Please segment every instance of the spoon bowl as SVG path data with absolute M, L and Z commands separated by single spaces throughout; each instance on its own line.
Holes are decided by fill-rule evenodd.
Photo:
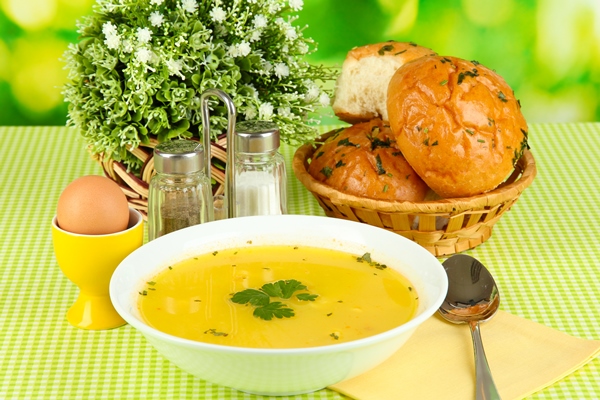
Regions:
M 448 291 L 446 297 L 438 311 L 443 318 L 453 323 L 467 323 L 470 328 L 474 347 L 476 376 L 476 400 L 492 400 L 501 399 L 494 383 L 484 350 L 478 323 L 490 320 L 499 308 L 500 300 L 499 291 L 491 274 L 480 261 L 470 256 L 462 254 L 457 254 L 447 259 L 443 264 L 445 270 L 448 277 Z

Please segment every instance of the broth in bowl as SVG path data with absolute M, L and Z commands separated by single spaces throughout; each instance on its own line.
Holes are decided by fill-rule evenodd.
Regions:
M 419 296 L 409 281 L 396 270 L 378 262 L 368 253 L 357 255 L 337 250 L 306 246 L 254 245 L 250 242 L 242 247 L 217 251 L 189 258 L 168 266 L 143 284 L 139 291 L 138 305 L 140 314 L 146 323 L 158 330 L 179 337 L 207 343 L 248 348 L 299 348 L 321 346 L 357 340 L 390 330 L 407 322 L 416 314 Z

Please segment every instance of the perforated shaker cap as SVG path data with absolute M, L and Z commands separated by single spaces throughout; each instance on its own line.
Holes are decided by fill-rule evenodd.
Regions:
M 198 172 L 204 169 L 204 150 L 202 144 L 189 140 L 179 139 L 161 143 L 154 148 L 154 168 L 158 173 L 183 174 Z
M 245 121 L 236 124 L 235 141 L 236 151 L 244 153 L 263 153 L 279 149 L 280 145 L 280 132 L 278 126 L 274 122 L 268 121 Z

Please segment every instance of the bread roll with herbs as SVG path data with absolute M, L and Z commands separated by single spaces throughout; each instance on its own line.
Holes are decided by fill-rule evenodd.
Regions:
M 492 190 L 506 179 L 527 146 L 528 126 L 513 91 L 500 75 L 480 64 L 453 57 L 427 56 L 412 61 L 398 69 L 389 84 L 387 101 L 390 123 L 397 145 L 413 168 L 432 190 L 442 197 L 451 198 L 472 196 Z
M 349 123 L 365 122 L 375 118 L 380 118 L 387 122 L 388 116 L 386 102 L 389 81 L 397 69 L 407 62 L 426 55 L 435 54 L 432 50 L 412 43 L 389 41 L 382 43 L 372 44 L 355 48 L 350 51 L 343 63 L 341 73 L 336 83 L 334 98 L 332 106 L 334 112 L 340 119 Z
M 407 162 L 396 146 L 389 126 L 379 119 L 371 121 L 357 124 L 339 130 L 314 152 L 308 170 L 311 176 L 333 188 L 347 194 L 374 199 L 404 201 L 423 201 L 429 189 Z

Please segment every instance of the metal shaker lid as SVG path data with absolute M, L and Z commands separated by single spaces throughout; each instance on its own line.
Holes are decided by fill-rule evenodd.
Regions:
M 278 126 L 274 122 L 268 121 L 245 121 L 236 124 L 234 139 L 235 141 L 235 148 L 237 152 L 248 153 L 262 153 L 277 150 L 280 146 L 280 132 Z
M 204 149 L 201 143 L 183 139 L 179 139 L 161 143 L 154 148 L 154 168 L 158 173 L 183 174 L 198 172 L 204 169 Z

